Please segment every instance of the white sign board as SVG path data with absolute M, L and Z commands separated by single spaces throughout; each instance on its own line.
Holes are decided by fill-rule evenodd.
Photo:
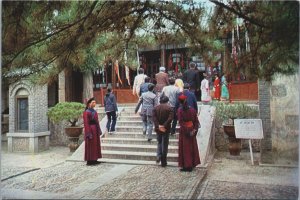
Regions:
M 235 131 L 236 138 L 247 139 L 262 139 L 263 137 L 263 130 L 262 123 L 261 119 L 234 119 L 234 123 Z

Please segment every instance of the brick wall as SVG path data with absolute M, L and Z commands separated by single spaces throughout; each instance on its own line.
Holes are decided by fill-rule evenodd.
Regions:
M 47 85 L 39 86 L 41 85 L 32 85 L 28 80 L 22 80 L 9 86 L 9 132 L 14 133 L 16 130 L 16 120 L 15 122 L 16 116 L 16 95 L 19 89 L 25 89 L 28 93 L 28 122 L 29 128 L 28 132 L 34 133 L 46 131 L 48 130 L 48 119 L 46 114 L 48 109 L 48 103 L 47 93 L 48 95 Z

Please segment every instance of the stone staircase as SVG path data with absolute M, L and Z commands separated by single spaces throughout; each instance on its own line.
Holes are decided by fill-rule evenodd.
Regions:
M 103 158 L 99 160 L 106 162 L 124 163 L 135 164 L 155 164 L 156 156 L 156 151 L 157 145 L 156 134 L 153 130 L 153 140 L 150 142 L 147 141 L 147 136 L 142 134 L 142 124 L 141 117 L 137 114 L 134 113 L 135 107 L 123 107 L 121 112 L 119 114 L 116 126 L 116 134 L 111 135 L 106 133 L 101 139 L 102 153 Z M 168 157 L 168 165 L 172 165 L 177 166 L 178 152 L 178 139 L 174 136 L 170 136 L 169 144 Z
M 118 105 L 119 110 L 119 114 L 116 126 L 116 134 L 110 135 L 106 133 L 101 136 L 102 158 L 98 160 L 102 162 L 129 164 L 146 164 L 155 165 L 157 143 L 156 134 L 153 130 L 153 140 L 149 143 L 146 136 L 142 134 L 142 122 L 140 116 L 134 113 L 135 105 Z M 206 168 L 213 158 L 215 151 L 215 141 L 213 125 L 214 120 L 213 115 L 214 110 L 208 105 L 197 104 L 200 112 L 199 118 L 201 125 L 197 137 L 198 146 L 200 154 L 201 165 L 198 166 Z M 174 136 L 170 136 L 167 160 L 169 166 L 178 166 L 178 125 L 177 127 L 177 132 Z M 66 161 L 75 161 L 83 162 L 84 152 L 84 141 L 79 147 Z M 99 117 L 101 130 L 104 132 L 107 120 L 103 107 L 96 107 Z

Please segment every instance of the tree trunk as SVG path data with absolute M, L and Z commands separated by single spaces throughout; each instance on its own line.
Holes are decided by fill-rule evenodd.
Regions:
M 260 118 L 262 119 L 263 127 L 263 131 L 264 137 L 261 141 L 260 146 L 260 162 L 264 163 L 268 163 L 270 164 L 274 162 L 273 160 L 272 151 L 272 146 L 271 125 L 271 120 L 270 99 L 270 83 L 262 79 L 258 79 L 259 95 L 259 108 Z
M 93 97 L 93 76 L 91 71 L 88 71 L 83 73 L 83 99 L 85 103 L 89 98 Z

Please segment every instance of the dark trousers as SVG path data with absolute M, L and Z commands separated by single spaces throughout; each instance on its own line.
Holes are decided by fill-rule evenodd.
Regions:
M 176 127 L 178 119 L 177 118 L 177 110 L 175 106 L 173 109 L 174 114 L 172 123 L 171 128 L 171 133 L 175 133 L 176 131 Z
M 162 133 L 164 134 L 157 133 L 157 142 L 158 140 L 157 149 L 157 157 L 160 158 L 161 162 L 161 165 L 164 166 L 167 164 L 167 155 L 168 151 L 169 137 L 169 133 Z
M 112 112 L 106 112 L 108 122 L 107 120 L 107 122 L 106 127 L 108 132 L 112 132 L 115 131 L 116 119 L 116 112 L 114 111 L 110 111 Z

